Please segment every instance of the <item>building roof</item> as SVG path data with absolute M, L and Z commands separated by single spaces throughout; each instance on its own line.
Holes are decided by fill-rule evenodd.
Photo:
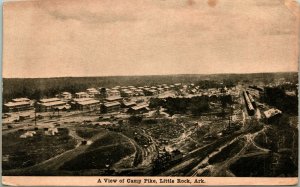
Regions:
M 96 88 L 88 88 L 87 90 L 89 91 L 94 90 L 96 90 Z
M 85 105 L 96 104 L 100 103 L 100 101 L 92 99 L 93 100 L 89 100 L 78 102 L 79 105 Z
M 91 90 L 87 92 L 90 94 L 96 94 L 101 93 L 99 91 L 95 90 Z
M 13 107 L 25 105 L 29 105 L 31 104 L 27 101 L 24 101 L 20 102 L 9 102 L 5 104 L 4 105 L 8 107 Z
M 157 90 L 152 89 L 150 90 L 147 91 L 154 93 L 158 91 Z
M 60 110 L 65 109 L 70 109 L 72 107 L 70 105 L 66 104 L 66 105 L 55 107 Z
M 65 95 L 71 95 L 71 93 L 67 92 L 63 92 L 60 94 Z
M 114 96 L 106 98 L 107 101 L 114 101 L 122 99 L 122 97 L 118 96 Z
M 101 126 L 104 125 L 112 125 L 112 123 L 108 121 L 103 121 L 96 123 Z
M 112 90 L 108 91 L 111 93 L 120 93 L 120 91 L 114 89 Z
M 39 103 L 40 105 L 48 107 L 50 106 L 65 105 L 66 103 L 62 101 L 55 101 L 51 102 Z
M 129 90 L 124 90 L 123 92 L 128 94 L 132 94 L 133 92 Z
M 136 105 L 137 104 L 133 101 L 128 101 L 130 102 L 123 101 L 123 104 L 126 106 Z
M 78 95 L 87 95 L 87 93 L 85 92 L 78 92 L 74 94 Z
M 12 101 L 17 102 L 30 101 L 30 99 L 26 98 L 14 98 L 16 99 L 12 99 Z
M 86 101 L 93 100 L 93 98 L 74 98 L 73 100 L 76 102 L 82 102 Z
M 282 112 L 280 110 L 273 108 L 271 109 L 270 109 L 264 112 L 264 114 L 266 117 L 267 118 L 273 117 L 274 116 L 278 114 L 281 114 Z
M 106 107 L 110 107 L 114 106 L 121 105 L 119 102 L 115 101 L 114 102 L 110 102 L 104 103 L 105 108 Z
M 136 110 L 138 110 L 148 107 L 149 105 L 145 103 L 135 106 L 131 107 L 131 109 Z
M 61 101 L 60 100 L 59 98 L 49 98 L 47 99 L 42 99 L 41 98 L 40 103 L 45 103 L 57 101 Z

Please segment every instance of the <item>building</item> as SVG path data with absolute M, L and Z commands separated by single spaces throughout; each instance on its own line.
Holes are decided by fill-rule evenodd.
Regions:
M 129 108 L 134 106 L 137 104 L 133 101 L 123 101 L 121 106 L 124 108 Z
M 108 97 L 105 99 L 107 102 L 111 102 L 118 101 L 119 102 L 123 100 L 123 98 L 119 96 L 111 96 L 113 97 Z
M 97 89 L 93 88 L 89 88 L 86 90 L 86 94 L 87 93 L 89 97 L 93 98 L 101 96 L 100 95 L 100 93 Z
M 72 98 L 72 94 L 68 92 L 63 92 L 57 95 L 58 99 L 59 98 L 63 101 L 67 102 L 71 100 Z
M 74 99 L 72 103 L 72 108 L 79 110 L 88 110 L 92 111 L 95 110 L 99 110 L 100 108 L 100 101 L 92 98 L 77 98 L 79 99 Z
M 120 91 L 115 89 L 112 89 L 107 92 L 107 97 L 120 97 L 121 95 Z
M 12 101 L 11 102 L 5 103 L 3 108 L 4 112 L 17 112 L 22 111 L 31 110 L 33 109 L 33 105 L 32 107 L 30 99 L 26 98 L 15 98 L 17 99 L 12 99 Z
M 116 101 L 112 101 L 114 102 L 107 102 L 102 104 L 101 109 L 101 113 L 117 112 L 121 111 L 120 110 L 120 106 L 121 106 L 120 102 Z
M 44 112 L 56 110 L 67 110 L 71 108 L 71 106 L 65 102 L 60 100 L 59 98 L 50 98 L 46 99 L 42 99 L 38 102 L 37 103 L 37 110 L 41 112 Z
M 144 113 L 149 111 L 148 106 L 150 106 L 146 103 L 142 103 L 142 104 L 137 105 L 130 108 L 129 108 L 128 112 L 134 114 L 139 114 Z
M 124 97 L 132 97 L 133 95 L 133 91 L 132 91 L 128 89 L 125 89 L 121 91 L 121 96 Z
M 165 91 L 169 91 L 170 87 L 166 85 L 164 86 L 163 87 Z
M 246 91 L 243 92 L 244 97 L 247 110 L 249 115 L 252 116 L 255 114 L 255 110 L 252 104 Z
M 150 90 L 145 90 L 144 92 L 146 96 L 153 96 L 158 94 L 158 90 L 152 89 L 148 89 Z
M 158 91 L 158 93 L 163 93 L 164 92 L 164 88 L 161 88 L 161 87 L 157 89 Z
M 141 89 L 137 89 L 134 91 L 134 95 L 137 96 L 144 96 L 144 91 Z
M 90 95 L 86 92 L 78 92 L 76 93 L 75 94 L 75 98 L 88 98 L 89 96 Z
M 281 112 L 279 109 L 272 108 L 266 111 L 264 111 L 264 115 L 266 119 L 266 121 L 267 123 L 271 123 L 278 122 L 278 121 L 282 114 L 282 110 Z

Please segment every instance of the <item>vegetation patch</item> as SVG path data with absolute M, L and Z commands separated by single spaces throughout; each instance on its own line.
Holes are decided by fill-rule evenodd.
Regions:
M 96 169 L 104 169 L 108 168 L 126 156 L 130 155 L 130 154 L 134 153 L 134 149 L 132 145 L 130 144 L 119 144 L 117 145 L 112 145 L 112 146 L 95 149 L 91 151 L 84 153 L 69 161 L 64 164 L 60 169 L 65 170 L 77 170 Z
M 4 170 L 29 167 L 51 158 L 66 151 L 74 148 L 76 143 L 74 139 L 68 135 L 68 129 L 60 128 L 58 131 L 58 133 L 52 136 L 48 135 L 45 135 L 44 130 L 37 130 L 35 134 L 32 137 L 22 138 L 19 137 L 25 133 L 20 131 L 3 135 L 2 152 L 3 157 L 2 166 Z

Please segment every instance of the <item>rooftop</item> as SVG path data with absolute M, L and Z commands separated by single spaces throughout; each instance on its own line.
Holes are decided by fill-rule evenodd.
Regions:
M 78 92 L 74 94 L 78 95 L 86 95 L 88 93 L 84 92 Z
M 31 104 L 27 101 L 22 101 L 18 102 L 9 102 L 5 104 L 4 105 L 8 107 L 20 106 L 25 105 L 29 105 Z
M 91 100 L 93 100 L 93 98 L 74 98 L 76 99 L 72 99 L 76 102 L 83 102 Z
M 123 104 L 126 106 L 134 105 L 137 104 L 133 101 L 129 101 L 129 102 L 124 101 Z
M 45 107 L 52 106 L 63 105 L 67 104 L 65 102 L 61 101 L 55 101 L 51 102 L 39 103 L 43 106 L 47 106 Z
M 16 99 L 12 99 L 12 101 L 16 102 L 29 101 L 31 100 L 27 98 L 14 98 Z
M 131 107 L 133 110 L 138 110 L 148 107 L 149 105 L 145 103 L 135 106 Z
M 278 114 L 281 114 L 282 112 L 280 110 L 273 108 L 271 109 L 270 109 L 264 112 L 264 114 L 266 117 L 267 118 L 273 117 L 274 116 Z
M 107 101 L 113 101 L 122 99 L 122 97 L 118 96 L 114 96 L 106 98 Z
M 78 103 L 78 104 L 83 105 L 87 105 L 100 103 L 100 101 L 96 100 L 92 99 L 94 100 L 90 100 L 79 102 Z
M 60 101 L 60 99 L 58 98 L 49 98 L 47 99 L 41 99 L 40 102 L 43 103 L 53 102 L 56 101 Z
M 105 108 L 106 107 L 110 107 L 114 106 L 121 105 L 119 102 L 115 101 L 114 102 L 110 102 L 104 103 Z
M 119 91 L 114 89 L 109 92 L 111 93 L 119 93 Z
M 71 95 L 71 93 L 67 92 L 62 92 L 62 95 Z

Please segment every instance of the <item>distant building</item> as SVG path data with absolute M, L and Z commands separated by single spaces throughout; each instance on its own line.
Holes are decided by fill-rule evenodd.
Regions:
M 101 105 L 101 112 L 104 113 L 115 112 L 119 112 L 120 110 L 120 106 L 121 106 L 120 102 L 116 101 L 112 101 L 114 102 L 107 102 Z
M 121 106 L 124 108 L 129 108 L 134 106 L 137 104 L 133 101 L 123 101 Z
M 281 111 L 277 109 L 273 108 L 271 109 L 270 109 L 264 112 L 264 116 L 265 116 L 267 124 L 268 123 L 273 123 L 278 121 L 282 114 L 282 111 Z
M 71 100 L 72 98 L 72 94 L 68 92 L 63 92 L 57 95 L 57 97 L 63 101 L 65 101 L 66 102 Z
M 165 86 L 163 85 L 164 90 L 167 91 L 171 88 L 170 87 L 166 85 Z
M 47 129 L 44 133 L 46 134 L 44 135 L 53 136 L 58 133 L 58 129 L 56 128 L 51 128 Z
M 107 97 L 105 100 L 105 101 L 110 102 L 118 101 L 119 102 L 123 100 L 123 98 L 119 96 L 113 96 L 111 97 Z
M 130 108 L 129 108 L 128 112 L 134 114 L 139 114 L 147 112 L 149 110 L 148 107 L 149 105 L 147 103 L 144 103 L 137 105 Z
M 65 103 L 67 102 L 62 101 L 58 98 L 49 98 L 47 99 L 42 99 L 38 101 L 40 102 L 37 102 L 37 110 L 41 112 L 51 111 L 59 109 L 57 110 L 64 110 L 64 109 L 66 110 L 71 108 L 71 106 L 67 104 Z
M 158 90 L 152 89 L 148 89 L 150 90 L 146 90 L 144 91 L 146 96 L 153 96 L 158 94 Z
M 81 110 L 88 110 L 92 111 L 95 110 L 99 110 L 100 108 L 100 101 L 92 98 L 79 98 L 77 99 L 73 99 L 72 103 L 70 104 L 72 104 L 72 108 L 74 109 Z
M 85 91 L 87 91 L 88 96 L 92 98 L 99 97 L 100 95 L 100 93 L 97 89 L 93 88 L 89 88 Z
M 36 135 L 36 132 L 34 131 L 28 131 L 24 133 L 25 134 L 20 135 L 20 138 L 24 138 L 33 137 L 35 133 Z
M 120 91 L 115 89 L 112 89 L 107 92 L 107 97 L 120 97 L 121 95 Z
M 159 87 L 157 90 L 158 90 L 158 93 L 163 93 L 164 92 L 164 88 Z
M 144 91 L 141 89 L 137 89 L 134 91 L 134 95 L 137 96 L 144 96 Z
M 133 95 L 133 91 L 132 91 L 128 89 L 125 89 L 121 91 L 121 96 L 124 97 L 132 97 Z
M 90 95 L 86 92 L 78 92 L 76 93 L 75 94 L 75 98 L 88 98 L 89 96 Z
M 30 99 L 26 98 L 15 98 L 17 99 L 12 99 L 12 102 L 5 103 L 3 108 L 4 112 L 16 112 L 30 110 L 34 108 L 32 107 Z

